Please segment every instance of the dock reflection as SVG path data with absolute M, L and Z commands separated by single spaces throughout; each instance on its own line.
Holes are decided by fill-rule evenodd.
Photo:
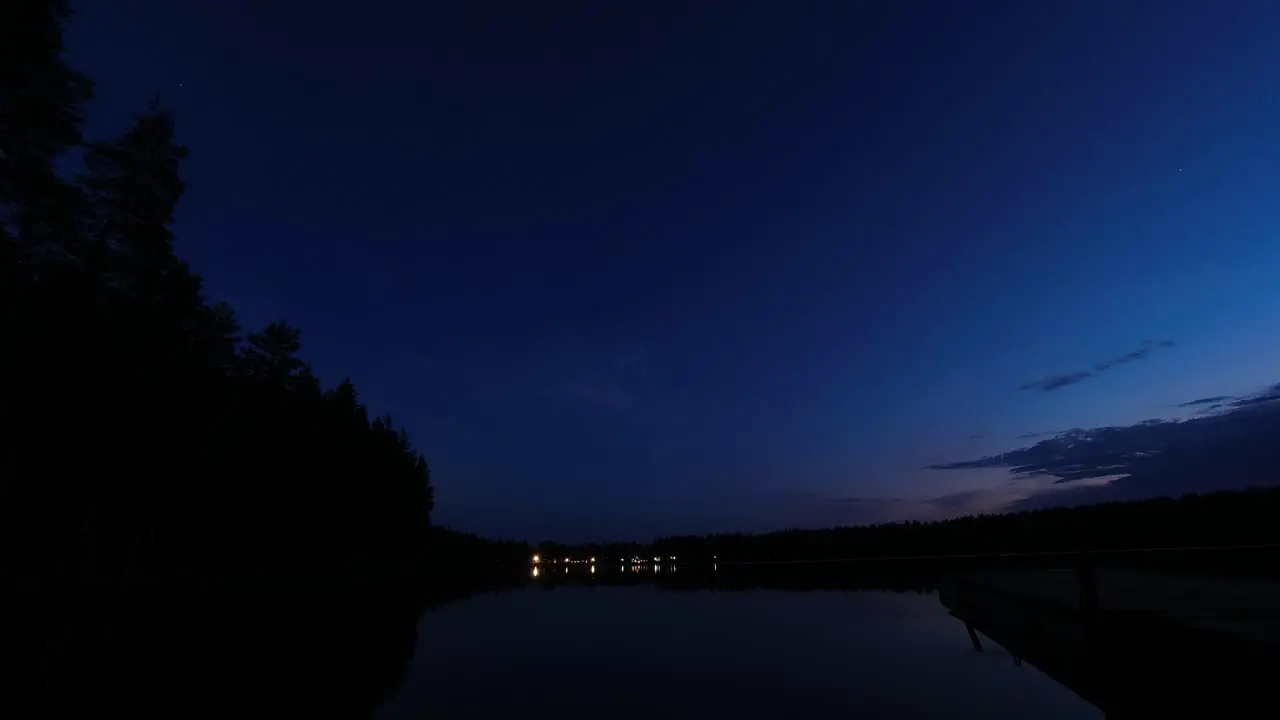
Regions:
M 1274 702 L 1261 674 L 1280 666 L 1280 654 L 1268 636 L 1273 636 L 1274 612 L 1259 616 L 1241 604 L 1241 582 L 1222 578 L 1175 578 L 1129 573 L 1098 573 L 1088 571 L 979 573 L 951 576 L 940 583 L 939 598 L 952 615 L 962 622 L 976 651 L 984 650 L 978 632 L 1007 649 L 1019 665 L 1025 660 L 1102 710 L 1108 718 L 1151 717 L 1167 714 L 1253 718 Z M 1182 612 L 1186 600 L 1165 586 L 1194 588 L 1202 604 L 1195 615 Z M 1270 601 L 1257 595 L 1269 592 L 1280 598 L 1280 586 L 1259 585 L 1248 594 L 1264 605 Z

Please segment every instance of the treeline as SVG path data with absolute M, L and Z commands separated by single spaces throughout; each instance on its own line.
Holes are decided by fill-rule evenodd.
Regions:
M 147 585 L 317 589 L 342 585 L 394 588 L 421 586 L 434 555 L 431 544 L 452 548 L 462 541 L 431 529 L 433 493 L 428 465 L 391 417 L 373 417 L 348 379 L 326 389 L 300 356 L 300 331 L 282 322 L 246 333 L 228 305 L 208 300 L 199 277 L 174 252 L 171 224 L 185 187 L 179 170 L 188 150 L 176 141 L 174 117 L 155 102 L 117 138 L 84 139 L 80 127 L 93 85 L 62 59 L 62 29 L 70 14 L 61 0 L 18 0 L 0 9 L 0 243 L 0 428 L 0 516 L 5 572 L 27 587 L 66 582 L 123 591 Z
M 814 530 L 796 529 L 760 534 L 720 534 L 662 538 L 646 544 L 624 543 L 569 546 L 544 542 L 538 549 L 549 558 L 662 558 L 677 557 L 680 563 L 822 560 L 998 553 L 1065 552 L 1215 545 L 1244 545 L 1280 542 L 1280 487 L 1144 500 L 998 514 L 984 514 L 934 522 L 908 522 Z
M 466 597 L 481 592 L 505 588 L 523 583 L 528 576 L 533 550 L 532 546 L 522 541 L 496 540 L 442 527 L 432 527 L 428 544 L 431 552 L 430 564 L 425 568 L 432 580 L 427 600 L 437 603 Z

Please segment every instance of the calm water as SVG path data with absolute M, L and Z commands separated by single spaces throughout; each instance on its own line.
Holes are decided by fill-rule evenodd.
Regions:
M 934 594 L 857 591 L 798 592 L 759 590 L 740 592 L 674 592 L 651 587 L 566 587 L 550 591 L 537 588 L 476 598 L 426 613 L 419 624 L 419 644 L 400 690 L 381 710 L 383 720 L 418 718 L 513 718 L 521 716 L 603 718 L 818 717 L 1101 718 L 1100 711 L 1029 665 L 1016 666 L 1009 653 L 983 637 L 985 652 L 975 653 L 961 623 L 948 615 Z

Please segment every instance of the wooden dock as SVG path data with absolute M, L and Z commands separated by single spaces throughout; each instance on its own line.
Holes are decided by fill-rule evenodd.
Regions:
M 1272 674 L 1280 668 L 1280 582 L 1093 569 L 1084 566 L 1078 570 L 968 573 L 949 577 L 939 590 L 942 603 L 964 623 L 977 650 L 982 650 L 978 631 L 1007 649 L 1017 661 L 1031 663 L 1102 710 L 1108 718 L 1152 717 L 1167 713 L 1230 717 L 1275 717 Z

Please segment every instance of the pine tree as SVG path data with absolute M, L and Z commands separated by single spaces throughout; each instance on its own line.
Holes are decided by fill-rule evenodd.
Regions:
M 83 107 L 92 95 L 92 85 L 84 75 L 70 68 L 63 60 L 62 28 L 71 13 L 65 0 L 7 0 L 0 4 L 0 260 L 6 261 L 8 272 L 14 272 L 21 253 L 23 263 L 42 256 L 42 252 L 70 241 L 74 233 L 78 190 L 58 177 L 54 163 L 65 152 L 80 145 Z
M 89 143 L 84 158 L 85 170 L 78 179 L 86 191 L 87 214 L 84 231 L 93 253 L 93 260 L 117 288 L 126 289 L 140 299 L 176 299 L 165 294 L 176 292 L 189 272 L 173 251 L 171 226 L 175 209 L 186 187 L 179 174 L 181 162 L 188 154 L 188 149 L 177 143 L 173 116 L 154 99 L 148 112 L 136 118 L 130 129 L 112 141 Z

